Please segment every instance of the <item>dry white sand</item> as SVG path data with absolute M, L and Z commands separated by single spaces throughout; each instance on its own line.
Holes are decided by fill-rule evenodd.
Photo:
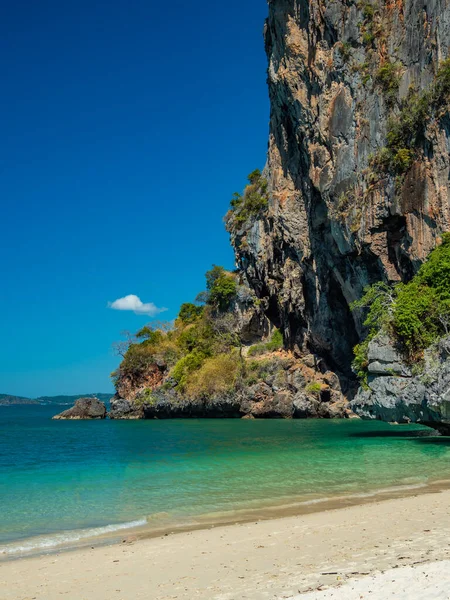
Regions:
M 0 600 L 140 600 L 253 600 L 295 598 L 304 591 L 309 593 L 300 600 L 334 600 L 407 598 L 411 600 L 450 598 L 448 562 L 425 564 L 450 558 L 450 490 L 382 501 L 317 513 L 187 532 L 129 543 L 85 549 L 0 563 Z M 341 584 L 350 586 L 317 593 L 317 589 Z M 433 590 L 428 584 L 430 576 L 438 587 Z M 372 578 L 370 573 L 392 570 Z M 370 574 L 359 581 L 347 581 L 360 578 L 364 574 Z M 414 570 L 402 568 L 407 565 L 414 565 Z
M 352 581 L 338 588 L 330 588 L 324 591 L 319 591 L 298 595 L 293 600 L 386 600 L 392 599 L 399 600 L 448 600 L 450 596 L 450 561 L 446 560 L 426 564 L 403 567 L 372 575 L 365 578 Z

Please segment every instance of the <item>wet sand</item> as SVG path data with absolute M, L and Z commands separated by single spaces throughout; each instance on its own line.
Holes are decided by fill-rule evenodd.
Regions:
M 450 558 L 450 490 L 434 491 L 439 484 L 424 490 L 410 490 L 408 497 L 386 499 L 310 513 L 181 532 L 142 539 L 129 534 L 126 542 L 114 545 L 94 547 L 0 563 L 0 599 L 5 600 L 53 600 L 61 597 L 80 600 L 146 599 L 151 600 L 199 599 L 204 600 L 256 600 L 294 597 L 309 591 L 304 600 L 320 600 L 330 596 L 311 596 L 323 588 L 344 584 L 348 579 L 361 578 L 369 585 L 373 573 L 410 565 L 421 568 L 423 564 Z M 332 596 L 337 599 L 351 596 Z

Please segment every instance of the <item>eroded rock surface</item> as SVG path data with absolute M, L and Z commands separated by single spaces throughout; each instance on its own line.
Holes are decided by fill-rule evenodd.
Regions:
M 106 407 L 104 403 L 95 398 L 79 398 L 73 407 L 53 417 L 56 420 L 81 420 L 104 419 L 106 418 Z
M 409 280 L 436 243 L 441 232 L 450 230 L 449 202 L 450 122 L 447 109 L 428 123 L 414 162 L 403 178 L 390 174 L 375 179 L 369 160 L 385 144 L 389 118 L 398 113 L 399 101 L 407 96 L 410 86 L 421 91 L 431 84 L 441 61 L 450 55 L 450 11 L 447 1 L 425 0 L 355 2 L 351 0 L 271 0 L 265 31 L 271 111 L 268 160 L 264 175 L 268 179 L 269 209 L 230 229 L 238 264 L 263 306 L 271 322 L 282 329 L 290 347 L 303 352 L 312 351 L 327 360 L 330 369 L 351 380 L 352 349 L 363 332 L 360 316 L 349 311 L 349 304 L 362 295 L 363 287 L 378 280 L 392 281 Z M 398 71 L 399 83 L 392 99 L 379 81 L 379 68 L 392 63 Z
M 366 333 L 359 311 L 352 312 L 349 305 L 362 296 L 364 287 L 378 281 L 392 282 L 409 281 L 444 232 L 450 230 L 450 120 L 447 102 L 424 123 L 410 163 L 400 175 L 394 171 L 374 172 L 373 159 L 387 144 L 390 119 L 398 116 L 402 102 L 413 89 L 417 94 L 431 87 L 442 62 L 450 56 L 450 7 L 445 0 L 268 0 L 269 14 L 265 27 L 271 112 L 267 163 L 263 173 L 267 203 L 235 220 L 231 209 L 226 220 L 242 285 L 236 309 L 239 315 L 237 328 L 245 345 L 256 343 L 274 327 L 282 331 L 286 347 L 295 358 L 295 364 L 263 377 L 228 397 L 191 402 L 166 386 L 167 373 L 158 365 L 139 381 L 120 379 L 112 406 L 113 418 L 167 417 L 171 416 L 326 417 L 346 415 L 345 395 L 351 396 L 358 385 L 351 367 L 354 347 Z M 388 342 L 380 339 L 371 345 L 370 390 L 358 393 L 360 414 L 399 421 L 446 422 L 446 359 L 441 359 L 441 369 L 427 385 L 411 372 Z
M 214 397 L 193 399 L 175 391 L 175 383 L 168 378 L 163 385 L 143 390 L 126 398 L 121 398 L 116 395 L 111 401 L 110 418 L 116 419 L 163 418 L 197 418 L 201 417 L 214 418 L 306 418 L 311 417 L 334 418 L 347 418 L 350 413 L 347 400 L 341 390 L 339 380 L 335 374 L 326 370 L 322 373 L 306 366 L 301 359 L 297 359 L 290 354 L 281 352 L 274 356 L 263 356 L 265 374 L 254 383 L 238 386 L 227 394 Z M 321 361 L 317 358 L 315 362 L 321 365 Z
M 420 374 L 413 376 L 406 366 L 400 369 L 402 374 L 390 374 L 383 372 L 369 375 L 368 389 L 361 388 L 351 404 L 351 408 L 362 418 L 402 423 L 420 423 L 434 428 L 446 435 L 450 435 L 450 338 L 446 338 L 435 347 L 426 351 L 424 364 Z M 396 352 L 394 348 L 387 349 L 386 337 L 382 337 L 382 347 L 386 348 L 385 356 L 395 357 Z M 378 351 L 370 353 L 369 348 L 369 361 L 379 357 Z M 372 348 L 379 348 L 375 340 Z M 395 359 L 394 365 L 399 364 Z

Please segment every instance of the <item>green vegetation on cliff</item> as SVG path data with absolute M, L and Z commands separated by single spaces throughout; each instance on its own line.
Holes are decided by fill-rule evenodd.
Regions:
M 163 384 L 165 390 L 173 389 L 190 398 L 212 397 L 230 391 L 240 384 L 244 385 L 254 378 L 255 368 L 243 355 L 239 329 L 239 316 L 235 309 L 240 286 L 236 274 L 228 272 L 222 267 L 215 265 L 206 274 L 206 290 L 198 295 L 196 304 L 190 303 L 183 304 L 174 323 L 157 323 L 153 326 L 147 325 L 137 332 L 122 352 L 123 362 L 112 375 L 116 385 L 126 380 L 132 388 L 155 388 Z M 270 352 L 283 348 L 283 338 L 281 332 L 275 330 L 270 340 L 263 344 L 256 345 L 262 347 L 262 352 Z M 150 403 L 150 397 L 147 393 L 145 403 Z
M 390 173 L 394 175 L 402 175 L 410 168 L 417 153 L 418 148 L 423 139 L 426 126 L 432 117 L 438 117 L 440 109 L 448 103 L 450 94 L 450 58 L 441 62 L 433 82 L 428 88 L 418 92 L 411 88 L 407 97 L 402 103 L 398 114 L 393 114 L 388 122 L 387 143 L 370 161 L 371 167 L 380 174 Z M 398 77 L 395 65 L 387 63 L 377 72 L 377 80 L 386 92 L 391 93 L 398 84 Z
M 225 218 L 227 231 L 231 232 L 236 230 L 250 219 L 263 213 L 268 208 L 268 195 L 267 191 L 268 183 L 259 170 L 254 170 L 248 177 L 248 183 L 242 195 L 237 192 L 234 193 L 230 204 L 230 209 Z
M 283 338 L 282 333 L 278 330 L 274 330 L 271 338 L 268 342 L 264 343 L 254 344 L 249 350 L 248 355 L 251 356 L 259 355 L 279 350 L 283 348 Z
M 375 81 L 381 88 L 389 105 L 393 104 L 397 97 L 400 80 L 399 71 L 399 66 L 390 62 L 384 62 L 378 69 L 375 75 Z
M 367 287 L 362 298 L 352 304 L 352 310 L 363 309 L 366 315 L 364 323 L 368 330 L 368 335 L 355 349 L 354 368 L 360 378 L 364 381 L 367 375 L 367 354 L 369 342 L 382 330 L 388 333 L 409 362 L 413 363 L 421 358 L 424 350 L 443 336 L 450 333 L 450 233 L 443 233 L 441 245 L 433 250 L 414 278 L 407 284 L 400 283 L 392 286 L 379 282 Z

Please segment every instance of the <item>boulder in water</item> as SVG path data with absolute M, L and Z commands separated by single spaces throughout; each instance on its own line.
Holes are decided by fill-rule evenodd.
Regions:
M 81 398 L 75 401 L 75 405 L 71 408 L 53 417 L 56 420 L 81 420 L 104 419 L 106 418 L 106 407 L 104 403 L 95 398 Z

